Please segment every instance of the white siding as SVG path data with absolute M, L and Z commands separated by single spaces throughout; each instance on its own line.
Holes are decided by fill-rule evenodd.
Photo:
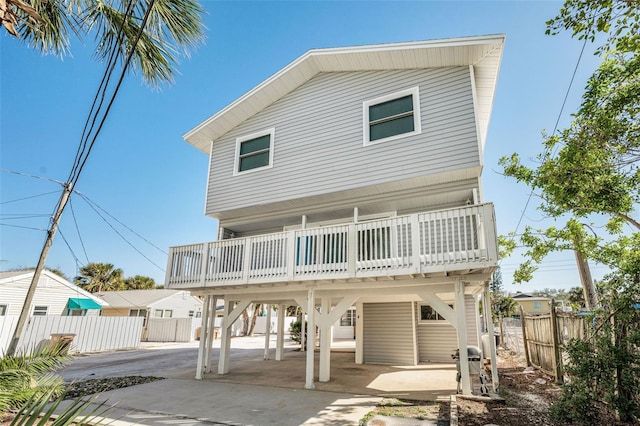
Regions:
M 383 364 L 414 365 L 414 358 L 412 302 L 401 302 L 399 303 L 364 303 L 363 308 L 363 327 L 364 359 L 365 363 Z
M 38 284 L 29 313 L 31 314 L 34 306 L 48 306 L 47 315 L 62 315 L 66 314 L 67 303 L 69 298 L 85 298 L 86 296 L 61 283 L 57 280 L 46 275 L 42 275 Z M 0 285 L 0 304 L 9 304 L 9 309 L 6 315 L 20 315 L 20 314 L 28 288 L 31 282 L 31 275 L 17 280 L 12 280 L 8 279 Z
M 419 359 L 420 362 L 451 362 L 451 355 L 458 346 L 456 329 L 447 321 L 424 323 L 417 322 L 417 332 Z M 477 327 L 475 311 L 475 300 L 473 296 L 469 295 L 465 295 L 465 314 L 467 325 L 467 331 L 468 345 L 478 346 L 477 333 Z M 417 309 L 418 320 L 419 322 L 419 309 Z
M 391 71 L 322 73 L 242 124 L 215 142 L 212 153 L 207 201 L 207 213 L 212 213 L 375 185 L 448 171 L 475 167 L 480 165 L 469 67 Z M 363 147 L 363 102 L 387 94 L 415 86 L 420 86 L 422 134 Z M 275 126 L 275 139 L 273 168 L 233 177 L 235 138 Z
M 189 318 L 189 311 L 194 311 L 194 316 L 197 311 L 202 311 L 202 301 L 195 297 L 190 295 L 189 292 L 181 292 L 161 300 L 150 305 L 149 308 L 151 310 L 150 317 L 155 318 L 155 309 L 172 310 L 172 318 Z

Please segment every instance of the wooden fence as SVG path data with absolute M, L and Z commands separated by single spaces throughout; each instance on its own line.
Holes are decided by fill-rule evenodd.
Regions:
M 571 339 L 585 339 L 589 331 L 584 317 L 575 313 L 559 312 L 552 301 L 550 313 L 542 315 L 525 315 L 521 310 L 522 330 L 527 365 L 531 365 L 555 377 L 558 383 L 563 382 L 562 368 L 566 360 L 566 348 Z

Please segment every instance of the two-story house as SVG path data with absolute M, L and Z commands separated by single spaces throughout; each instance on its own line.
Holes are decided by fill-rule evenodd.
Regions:
M 211 323 L 213 308 L 220 297 L 225 301 L 218 374 L 229 372 L 230 326 L 252 301 L 285 306 L 296 303 L 306 312 L 309 330 L 320 330 L 319 381 L 330 380 L 330 328 L 347 310 L 355 306 L 356 338 L 355 362 L 412 365 L 422 362 L 450 360 L 453 349 L 479 344 L 478 298 L 487 294 L 487 284 L 498 262 L 493 204 L 484 202 L 482 184 L 483 155 L 505 36 L 495 35 L 416 42 L 311 50 L 184 135 L 186 141 L 210 157 L 205 212 L 219 221 L 218 241 L 170 248 L 166 286 L 205 296 L 204 324 Z M 211 368 L 210 340 L 204 339 L 198 357 L 197 378 Z M 314 353 L 308 350 L 305 387 L 314 388 Z M 468 364 L 464 356 L 460 364 L 462 392 L 471 393 Z M 276 359 L 282 359 L 282 339 L 277 340 Z

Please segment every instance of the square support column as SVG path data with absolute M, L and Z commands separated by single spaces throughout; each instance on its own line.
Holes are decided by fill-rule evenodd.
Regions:
M 225 303 L 223 321 L 222 319 L 221 336 L 218 369 L 218 375 L 227 374 L 229 371 L 229 357 L 231 337 L 231 330 L 232 322 L 230 325 L 229 322 L 230 316 L 234 303 L 230 301 L 226 296 L 225 299 Z
M 215 325 L 217 302 L 217 297 L 213 296 L 212 295 L 209 310 L 209 319 L 207 322 L 207 338 L 206 342 L 205 373 L 210 373 L 212 368 L 213 339 L 215 329 Z M 206 320 L 203 319 L 203 325 Z
M 471 387 L 469 363 L 468 359 L 467 348 L 468 343 L 466 321 L 465 308 L 464 285 L 460 279 L 457 279 L 454 284 L 455 300 L 455 308 L 457 320 L 457 337 L 459 352 L 459 359 L 461 379 L 460 383 L 463 395 L 472 395 Z
M 305 387 L 307 389 L 315 389 L 314 380 L 314 358 L 315 336 L 315 292 L 313 288 L 308 289 L 307 302 L 308 328 L 308 348 L 306 356 L 306 364 Z
M 363 348 L 364 344 L 364 336 L 363 332 L 364 328 L 363 321 L 363 303 L 359 301 L 356 305 L 356 316 L 355 355 L 355 364 L 364 364 L 364 352 Z
M 485 285 L 483 293 L 483 310 L 486 323 L 486 327 L 489 339 L 491 370 L 493 392 L 496 392 L 499 386 L 499 380 L 497 366 L 497 358 L 493 322 L 489 290 L 488 285 Z
M 326 382 L 330 380 L 330 357 L 331 335 L 331 328 L 332 324 L 329 323 L 329 316 L 331 300 L 328 296 L 323 296 L 321 299 L 321 319 L 322 319 L 320 331 L 320 345 L 319 368 L 319 382 Z
M 278 306 L 277 331 L 276 351 L 275 360 L 277 361 L 281 361 L 283 357 L 284 345 L 284 328 L 286 312 L 286 305 L 282 304 Z
M 265 329 L 266 327 L 265 334 L 265 342 L 264 355 L 263 359 L 265 360 L 269 360 L 270 354 L 269 355 L 270 349 L 270 345 L 271 323 L 271 305 L 267 305 L 267 313 L 266 322 Z
M 195 379 L 201 380 L 204 372 L 205 361 L 205 348 L 206 342 L 205 335 L 208 322 L 209 312 L 209 303 L 211 296 L 207 295 L 205 298 L 203 310 L 203 316 L 201 328 L 196 371 Z

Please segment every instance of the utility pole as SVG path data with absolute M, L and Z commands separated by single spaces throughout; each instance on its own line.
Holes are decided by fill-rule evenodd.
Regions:
M 592 310 L 598 307 L 598 299 L 593 279 L 592 278 L 588 262 L 583 253 L 578 250 L 574 250 L 579 274 L 581 281 L 586 307 L 588 310 Z
M 20 338 L 28 318 L 32 301 L 43 269 L 46 261 L 47 256 L 57 230 L 64 209 L 73 190 L 73 185 L 69 182 L 63 185 L 63 190 L 56 210 L 53 216 L 41 254 L 25 298 L 23 306 L 15 329 L 6 354 L 8 356 L 13 356 L 16 352 Z

